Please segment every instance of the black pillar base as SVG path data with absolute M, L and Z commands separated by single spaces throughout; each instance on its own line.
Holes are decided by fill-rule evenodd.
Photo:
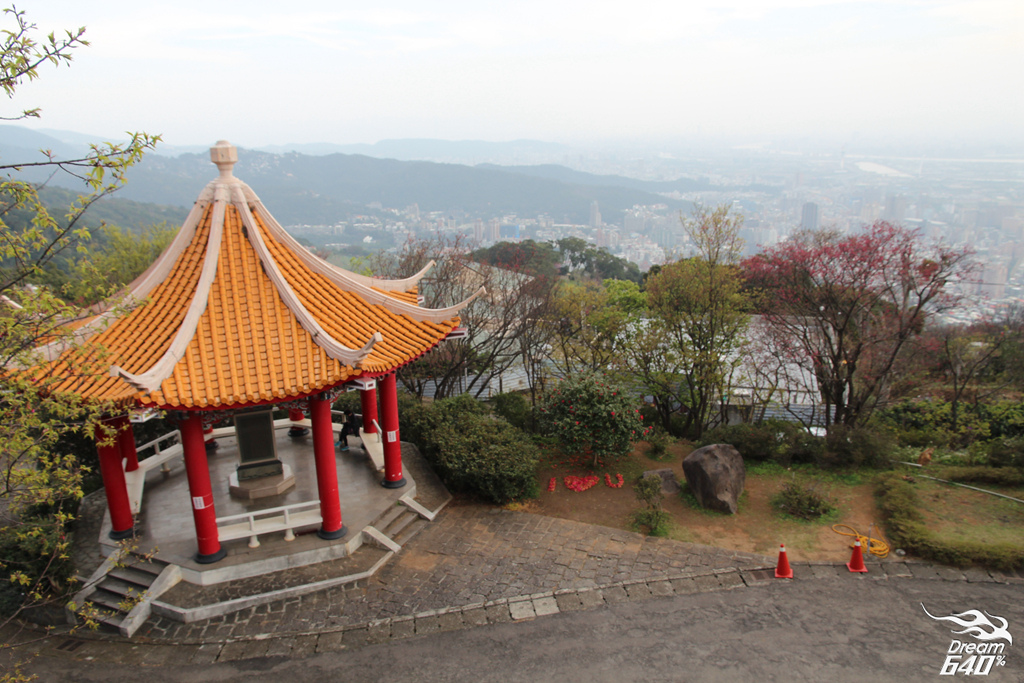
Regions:
M 119 541 L 134 537 L 135 535 L 135 530 L 133 525 L 133 527 L 120 531 L 116 531 L 112 529 L 108 534 L 108 537 L 113 540 Z
M 385 479 L 381 481 L 381 485 L 386 488 L 395 489 L 404 487 L 407 483 L 406 478 L 405 480 L 404 475 L 401 479 L 393 481 L 389 481 Z
M 210 564 L 218 562 L 226 556 L 226 550 L 222 547 L 214 553 L 206 554 L 197 553 L 194 558 L 198 564 Z
M 212 440 L 205 443 L 205 449 L 208 453 L 216 450 L 220 447 L 216 440 Z
M 348 533 L 347 527 L 343 525 L 338 530 L 331 532 L 324 531 L 322 528 L 317 531 L 317 536 L 322 539 L 327 540 L 335 540 L 343 537 Z
M 309 433 L 309 429 L 302 427 L 289 427 L 288 437 L 297 438 L 305 436 Z

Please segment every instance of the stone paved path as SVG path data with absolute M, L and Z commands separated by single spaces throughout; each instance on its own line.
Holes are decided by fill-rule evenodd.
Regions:
M 184 624 L 163 618 L 152 618 L 136 635 L 135 642 L 160 640 L 181 643 L 218 642 L 266 635 L 306 634 L 439 610 L 454 610 L 543 593 L 553 596 L 556 591 L 573 591 L 620 583 L 713 574 L 715 570 L 752 569 L 774 565 L 773 558 L 640 535 L 631 532 L 536 515 L 465 505 L 450 507 L 403 548 L 402 552 L 366 583 L 283 600 L 193 624 Z

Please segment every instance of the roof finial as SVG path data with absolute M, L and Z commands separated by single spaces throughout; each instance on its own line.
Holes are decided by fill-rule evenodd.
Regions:
M 218 168 L 220 172 L 220 178 L 224 180 L 233 178 L 233 166 L 238 161 L 237 148 L 225 140 L 220 140 L 210 150 L 210 156 L 211 160 Z

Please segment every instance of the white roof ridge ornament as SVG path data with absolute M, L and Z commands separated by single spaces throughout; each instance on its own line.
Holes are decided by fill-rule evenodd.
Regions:
M 220 173 L 219 182 L 225 182 L 237 180 L 233 175 L 233 169 L 238 160 L 237 148 L 225 140 L 219 140 L 214 146 L 210 148 L 210 157 L 212 162 L 217 166 Z

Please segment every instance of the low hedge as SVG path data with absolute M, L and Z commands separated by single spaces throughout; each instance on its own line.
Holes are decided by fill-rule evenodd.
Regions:
M 943 479 L 964 483 L 980 483 L 1011 487 L 1019 487 L 1024 486 L 1024 470 L 1014 467 L 990 467 L 976 466 L 974 467 L 948 467 L 938 470 L 938 476 Z
M 504 504 L 525 498 L 536 497 L 538 492 L 537 473 L 539 450 L 527 434 L 505 421 L 491 416 L 483 405 L 466 395 L 429 404 L 408 404 L 402 414 L 402 437 L 416 444 L 450 490 L 476 494 L 495 504 Z
M 957 541 L 945 539 L 936 534 L 926 525 L 918 508 L 920 504 L 913 484 L 898 473 L 879 476 L 876 486 L 876 495 L 884 518 L 889 539 L 894 545 L 925 559 L 959 567 L 975 564 L 994 569 L 1024 568 L 1024 546 L 1005 543 L 994 543 L 988 544 L 972 541 Z

